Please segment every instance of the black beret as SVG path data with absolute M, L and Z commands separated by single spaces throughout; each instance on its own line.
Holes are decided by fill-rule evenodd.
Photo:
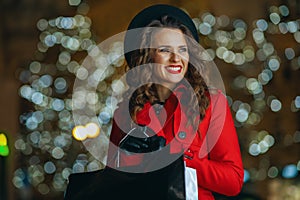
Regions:
M 199 42 L 199 37 L 194 23 L 188 14 L 182 10 L 176 7 L 170 5 L 162 4 L 156 4 L 158 5 L 153 5 L 144 9 L 135 16 L 130 23 L 127 29 L 128 30 L 129 30 L 146 27 L 148 24 L 154 20 L 160 20 L 162 17 L 167 15 L 172 17 L 180 22 L 188 28 L 192 34 L 193 38 L 198 42 Z M 138 48 L 139 42 L 136 33 L 130 33 L 130 31 L 128 31 L 125 36 L 124 45 L 124 49 L 126 61 L 130 64 L 130 58 L 131 54 L 129 51 L 133 50 Z

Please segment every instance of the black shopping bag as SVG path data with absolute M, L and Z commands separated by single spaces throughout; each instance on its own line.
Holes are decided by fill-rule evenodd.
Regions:
M 65 195 L 65 200 L 81 200 L 86 199 L 91 200 L 95 199 L 106 200 L 172 200 L 181 200 L 185 199 L 185 190 L 184 167 L 183 157 L 181 155 L 179 158 L 169 165 L 161 169 L 152 172 L 142 173 L 132 173 L 121 171 L 108 167 L 98 171 L 82 173 L 71 174 L 69 178 L 69 183 Z

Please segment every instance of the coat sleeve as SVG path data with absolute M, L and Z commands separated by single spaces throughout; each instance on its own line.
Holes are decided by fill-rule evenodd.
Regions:
M 205 136 L 202 147 L 205 147 L 206 151 L 206 155 L 200 155 L 204 152 L 199 150 L 192 160 L 188 159 L 185 159 L 187 166 L 196 169 L 197 173 L 197 179 L 199 187 L 228 196 L 235 196 L 240 192 L 243 184 L 243 175 L 244 173 L 241 156 L 240 149 L 236 132 L 230 110 L 225 95 L 219 93 L 216 95 L 212 95 L 211 100 L 211 117 L 209 121 L 209 127 Z
M 138 165 L 142 160 L 142 155 L 140 154 L 128 154 L 123 150 L 119 148 L 119 145 L 123 138 L 127 137 L 127 133 L 131 130 L 130 122 L 131 123 L 130 119 L 126 118 L 124 114 L 123 113 L 123 107 L 119 108 L 115 111 L 112 123 L 112 128 L 110 136 L 107 159 L 107 166 L 114 168 L 117 167 L 122 167 L 127 166 Z

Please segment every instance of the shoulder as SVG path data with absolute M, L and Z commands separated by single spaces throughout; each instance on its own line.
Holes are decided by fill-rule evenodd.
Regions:
M 220 104 L 221 105 L 226 105 L 228 104 L 226 95 L 224 94 L 222 90 L 214 88 L 209 88 L 207 96 L 208 95 L 210 99 L 210 105 L 213 106 Z

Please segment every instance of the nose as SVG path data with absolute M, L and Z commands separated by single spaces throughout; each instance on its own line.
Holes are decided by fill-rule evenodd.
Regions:
M 172 52 L 171 57 L 171 61 L 175 62 L 179 62 L 181 58 L 179 54 L 175 52 Z

